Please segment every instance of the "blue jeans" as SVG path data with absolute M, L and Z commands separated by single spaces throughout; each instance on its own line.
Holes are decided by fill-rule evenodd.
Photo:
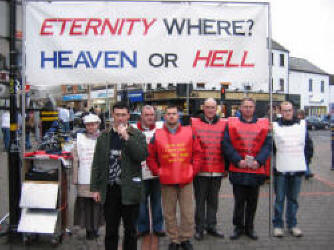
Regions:
M 297 224 L 297 220 L 296 216 L 298 208 L 298 201 L 297 201 L 301 188 L 302 176 L 290 175 L 276 175 L 274 178 L 274 185 L 276 196 L 274 207 L 274 213 L 273 226 L 279 228 L 284 228 L 284 223 L 282 218 L 284 210 L 284 206 L 285 198 L 286 196 L 287 202 L 285 218 L 286 222 L 288 228 L 294 228 Z
M 2 128 L 3 138 L 5 149 L 7 151 L 9 151 L 10 137 L 10 129 L 8 128 Z
M 162 213 L 161 198 L 161 188 L 160 183 L 158 178 L 154 178 L 156 179 L 144 180 L 143 184 L 144 200 L 140 204 L 138 222 L 137 220 L 138 233 L 146 232 L 150 232 L 150 223 L 148 203 L 148 197 L 150 197 L 150 204 L 153 222 L 153 232 L 163 232 L 163 224 L 164 222 Z

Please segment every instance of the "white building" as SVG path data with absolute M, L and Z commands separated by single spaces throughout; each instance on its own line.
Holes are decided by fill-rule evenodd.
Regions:
M 289 51 L 281 45 L 275 41 L 272 40 L 272 58 L 271 56 L 272 64 L 272 89 L 273 93 L 289 93 Z
M 314 115 L 319 116 L 323 114 L 327 114 L 329 110 L 330 97 L 329 82 L 329 74 L 322 70 L 305 59 L 301 58 L 289 57 L 289 83 L 288 94 L 300 94 L 301 100 L 301 109 L 304 109 L 307 116 Z

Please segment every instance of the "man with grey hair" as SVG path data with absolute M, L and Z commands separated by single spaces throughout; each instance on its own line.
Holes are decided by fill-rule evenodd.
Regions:
M 203 114 L 200 114 L 199 118 L 191 118 L 193 132 L 198 136 L 202 149 L 202 154 L 200 167 L 200 171 L 194 179 L 194 189 L 196 205 L 195 216 L 196 232 L 194 236 L 196 240 L 203 240 L 204 236 L 204 230 L 212 236 L 221 238 L 225 237 L 223 233 L 218 231 L 216 227 L 217 223 L 218 195 L 220 190 L 222 178 L 226 172 L 224 156 L 222 150 L 222 141 L 224 137 L 224 132 L 226 124 L 225 120 L 219 118 L 216 113 L 217 111 L 217 104 L 216 100 L 212 98 L 209 98 L 204 101 L 203 110 Z
M 150 225 L 152 224 L 154 234 L 159 237 L 165 236 L 164 227 L 163 225 L 164 223 L 162 212 L 161 197 L 161 188 L 158 176 L 153 176 L 146 163 L 146 161 L 142 161 L 142 174 L 143 182 L 144 198 L 140 204 L 139 213 L 137 224 L 138 236 L 144 236 L 151 233 Z M 141 119 L 133 126 L 141 131 L 146 137 L 146 141 L 148 145 L 155 132 L 156 128 L 161 128 L 163 124 L 162 122 L 156 122 L 155 110 L 154 110 L 153 106 L 145 105 L 141 111 Z M 152 215 L 152 223 L 150 223 L 150 219 L 149 208 L 148 204 L 150 204 Z

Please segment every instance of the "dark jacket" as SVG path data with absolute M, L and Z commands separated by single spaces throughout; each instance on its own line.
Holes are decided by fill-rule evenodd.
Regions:
M 142 181 L 142 177 L 141 162 L 145 160 L 148 155 L 146 141 L 145 137 L 139 130 L 129 126 L 128 130 L 129 138 L 127 141 L 123 141 L 121 151 L 121 184 L 122 204 L 125 205 L 137 204 L 141 201 Z M 111 129 L 104 132 L 98 137 L 95 149 L 94 157 L 92 166 L 92 170 L 90 191 L 95 192 L 100 192 L 101 196 L 101 202 L 104 203 L 106 198 L 107 185 L 109 176 L 109 158 L 112 141 L 111 140 Z
M 308 165 L 310 164 L 313 156 L 313 142 L 310 136 L 309 135 L 307 128 L 305 130 L 305 142 L 304 153 L 307 166 Z M 277 121 L 278 125 L 281 126 L 291 126 L 297 123 L 300 123 L 300 120 L 296 118 L 293 118 L 293 120 L 289 121 L 282 119 L 284 118 L 279 118 Z M 274 142 L 273 149 L 273 153 L 276 154 L 276 149 L 275 144 Z M 274 168 L 276 175 L 277 173 L 275 167 L 274 165 Z
M 238 185 L 255 186 L 262 185 L 265 180 L 265 176 L 251 173 L 245 173 L 229 172 L 229 178 L 231 183 Z M 235 149 L 232 144 L 229 133 L 228 125 L 226 125 L 224 139 L 222 143 L 224 153 L 226 158 L 230 161 L 236 166 L 238 166 L 239 161 L 243 160 L 239 153 Z M 255 157 L 259 164 L 260 165 L 264 165 L 268 157 L 270 156 L 272 147 L 272 137 L 268 134 L 259 152 Z M 245 121 L 241 115 L 240 121 L 246 123 L 256 123 L 258 118 L 254 117 L 251 122 Z

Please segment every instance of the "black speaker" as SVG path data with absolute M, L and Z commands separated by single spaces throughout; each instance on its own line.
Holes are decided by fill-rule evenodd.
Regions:
M 187 85 L 189 85 L 189 97 L 193 89 L 193 85 L 191 84 L 181 83 L 183 84 L 179 83 L 178 83 L 176 87 L 176 91 L 177 97 L 187 97 Z

